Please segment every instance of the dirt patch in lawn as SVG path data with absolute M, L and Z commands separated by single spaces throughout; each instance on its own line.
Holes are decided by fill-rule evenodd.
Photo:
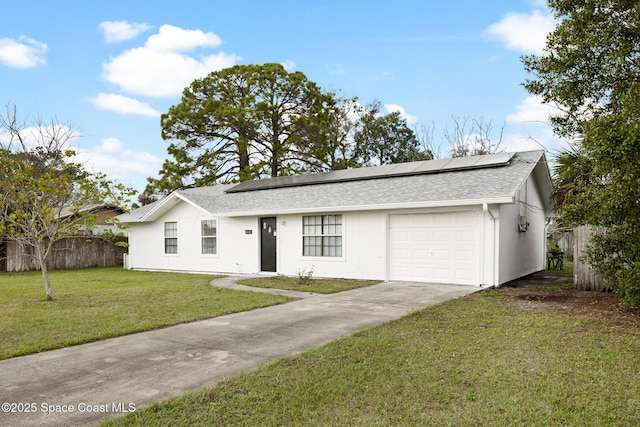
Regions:
M 584 313 L 588 311 L 611 316 L 621 317 L 633 322 L 640 326 L 640 311 L 621 302 L 613 292 L 592 292 L 575 290 L 572 277 L 560 276 L 539 273 L 507 284 L 497 290 L 500 294 L 500 298 L 495 299 L 500 303 L 527 309 L 541 310 L 571 311 Z

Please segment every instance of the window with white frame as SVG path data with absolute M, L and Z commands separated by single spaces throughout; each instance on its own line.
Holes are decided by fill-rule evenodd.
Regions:
M 177 222 L 164 222 L 164 250 L 165 254 L 178 254 L 178 241 L 177 226 Z
M 201 240 L 202 254 L 217 254 L 217 222 L 214 218 L 209 220 L 201 220 Z
M 342 215 L 315 215 L 313 216 L 303 216 L 303 256 L 334 257 L 342 257 Z

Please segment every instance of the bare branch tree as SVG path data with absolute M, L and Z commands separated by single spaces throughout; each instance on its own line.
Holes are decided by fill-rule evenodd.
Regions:
M 450 153 L 452 157 L 463 157 L 476 155 L 491 154 L 498 152 L 502 141 L 505 124 L 503 123 L 500 128 L 497 140 L 493 138 L 493 124 L 492 120 L 486 121 L 482 116 L 470 118 L 468 116 L 462 117 L 453 116 L 452 119 L 453 124 L 451 129 L 447 126 L 444 131 L 444 139 L 449 143 L 450 149 Z
M 424 153 L 430 153 L 432 159 L 437 159 L 441 158 L 440 147 L 436 147 L 434 141 L 435 125 L 432 121 L 431 125 L 414 125 L 414 133 L 419 142 L 421 149 Z

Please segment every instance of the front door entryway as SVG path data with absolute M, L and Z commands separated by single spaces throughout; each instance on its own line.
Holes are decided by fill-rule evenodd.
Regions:
M 260 238 L 261 246 L 261 271 L 268 272 L 276 272 L 276 243 L 277 239 L 276 226 L 277 222 L 275 217 L 267 217 L 265 218 L 260 218 L 261 240 Z

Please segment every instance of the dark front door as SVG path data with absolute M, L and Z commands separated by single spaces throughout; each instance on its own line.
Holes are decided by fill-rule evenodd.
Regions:
M 276 227 L 276 217 L 260 218 L 261 242 L 261 271 L 270 272 L 276 272 L 276 242 L 277 238 Z

